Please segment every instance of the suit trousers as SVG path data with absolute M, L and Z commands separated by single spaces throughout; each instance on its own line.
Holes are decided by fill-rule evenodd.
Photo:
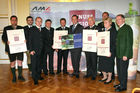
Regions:
M 67 72 L 67 62 L 68 54 L 68 50 L 58 50 L 57 56 L 58 54 L 58 58 L 57 62 L 58 60 L 57 67 L 57 72 L 61 72 L 62 58 L 63 60 L 63 72 Z
M 97 73 L 97 53 L 89 52 L 85 52 L 86 58 L 86 60 L 87 64 L 86 62 L 87 68 L 87 75 L 89 76 L 96 77 Z
M 129 59 L 125 61 L 124 62 L 122 58 L 117 58 L 117 68 L 118 78 L 122 89 L 123 88 L 127 88 L 127 85 L 128 73 Z
M 41 60 L 40 62 L 41 58 L 40 54 L 34 54 L 36 55 L 31 55 L 31 59 L 32 71 L 32 77 L 34 81 L 37 81 L 41 76 Z
M 78 75 L 79 75 L 79 71 L 80 63 L 81 53 L 81 49 L 72 49 L 70 50 L 71 54 L 71 57 L 73 69 L 74 70 L 73 74 Z

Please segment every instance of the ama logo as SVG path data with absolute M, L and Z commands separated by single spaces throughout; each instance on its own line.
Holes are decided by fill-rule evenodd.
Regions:
M 33 7 L 31 11 L 34 12 L 42 12 L 46 13 L 51 11 L 51 8 L 50 7 L 40 6 L 37 6 Z

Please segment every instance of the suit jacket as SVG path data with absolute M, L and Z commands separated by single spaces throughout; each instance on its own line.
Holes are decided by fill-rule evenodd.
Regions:
M 11 25 L 9 26 L 4 27 L 3 33 L 2 36 L 2 40 L 5 44 L 5 51 L 9 53 L 10 53 L 9 46 L 7 43 L 8 39 L 7 32 L 7 30 L 14 30 L 14 29 Z M 23 27 L 21 26 L 17 26 L 16 29 L 23 29 Z
M 98 25 L 98 30 L 101 31 L 105 30 L 104 23 L 105 22 L 100 22 Z M 112 26 L 111 24 L 112 28 L 114 28 L 116 31 L 116 27 L 114 22 L 112 22 Z
M 115 28 L 113 27 L 112 27 L 108 30 L 110 33 L 110 47 L 111 57 L 115 57 L 116 55 L 116 42 L 117 32 Z M 98 32 L 105 32 L 103 31 L 99 30 L 101 31 Z
M 114 58 L 116 55 L 116 42 L 117 32 L 115 28 L 111 27 L 108 31 L 110 31 L 110 48 L 111 56 Z
M 73 25 L 70 26 L 70 30 L 69 28 L 68 34 L 77 34 L 81 33 L 82 34 L 83 33 L 83 29 L 84 27 L 82 25 L 78 24 L 77 25 L 74 30 L 73 32 L 72 29 Z M 70 49 L 71 52 L 75 53 L 79 51 L 82 51 L 82 48 L 76 48 L 74 49 Z
M 57 30 L 63 30 L 62 27 L 58 27 L 58 28 L 55 29 Z M 69 30 L 68 26 L 67 28 L 66 26 L 64 30 Z
M 53 44 L 54 30 L 55 29 L 51 27 L 49 31 L 45 26 L 42 31 L 43 41 L 44 46 L 42 47 L 44 48 L 46 52 L 53 52 L 55 50 L 52 48 Z
M 29 44 L 30 45 L 29 50 L 31 51 L 35 51 L 35 54 L 41 54 L 43 46 L 42 33 L 42 28 L 41 31 L 35 26 L 34 26 L 32 27 L 31 27 L 30 31 Z
M 98 28 L 95 24 L 91 29 L 90 26 L 87 26 L 85 29 L 97 30 L 98 30 Z
M 133 54 L 133 31 L 131 27 L 129 25 L 125 24 L 118 30 L 116 45 L 117 43 L 116 50 L 116 54 L 118 58 L 123 58 L 123 56 L 125 56 L 130 59 L 132 58 Z
M 26 41 L 28 51 L 29 49 L 29 38 L 30 34 L 29 36 L 30 30 L 30 29 L 27 24 L 25 27 L 24 25 L 24 30 Z
M 84 28 L 82 25 L 78 24 L 77 25 L 74 30 L 73 32 L 72 29 L 73 25 L 71 25 L 69 30 L 68 33 L 69 34 L 75 34 L 82 33 L 83 32 L 83 28 Z

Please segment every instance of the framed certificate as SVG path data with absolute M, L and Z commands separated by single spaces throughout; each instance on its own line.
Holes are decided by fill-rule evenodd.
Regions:
M 10 50 L 10 54 L 19 53 L 19 52 L 23 52 L 27 51 L 27 45 L 26 47 L 25 37 L 24 30 L 22 29 L 17 29 L 15 30 L 9 30 L 7 31 L 8 41 L 10 42 L 9 46 Z
M 68 31 L 66 30 L 55 30 L 54 33 L 53 47 L 55 49 L 62 49 L 62 44 L 61 37 L 68 34 Z
M 98 36 L 98 42 L 97 47 L 98 45 L 97 51 L 97 55 L 102 56 L 109 56 L 110 54 L 110 32 L 108 31 L 104 31 L 106 32 L 98 32 L 97 38 Z
M 83 32 L 83 46 L 82 50 L 84 51 L 91 52 L 97 52 L 97 34 L 98 30 L 88 30 L 84 29 Z

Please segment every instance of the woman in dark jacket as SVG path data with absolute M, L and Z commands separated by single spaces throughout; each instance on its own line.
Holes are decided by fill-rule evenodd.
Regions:
M 104 82 L 104 84 L 108 84 L 112 82 L 111 76 L 112 78 L 112 72 L 114 72 L 114 62 L 115 56 L 116 42 L 116 35 L 117 33 L 116 28 L 115 30 L 112 26 L 111 28 L 112 20 L 111 18 L 106 18 L 108 19 L 105 19 L 104 23 L 105 31 L 109 31 L 110 33 L 110 55 L 108 56 L 100 56 L 99 59 L 99 70 L 103 73 L 103 77 L 100 81 L 99 79 L 100 82 Z

